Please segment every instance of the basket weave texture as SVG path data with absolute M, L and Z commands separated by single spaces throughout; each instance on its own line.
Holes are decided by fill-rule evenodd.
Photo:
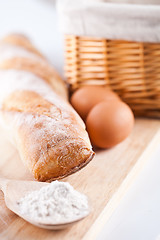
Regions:
M 160 117 L 160 43 L 147 43 L 118 40 L 110 40 L 75 36 L 67 35 L 65 38 L 65 48 L 66 60 L 65 69 L 67 80 L 69 84 L 71 92 L 83 86 L 90 85 L 100 85 L 107 86 L 117 93 L 132 109 L 136 115 L 154 117 Z

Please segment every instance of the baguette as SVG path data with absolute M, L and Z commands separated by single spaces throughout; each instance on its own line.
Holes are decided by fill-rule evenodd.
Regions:
M 67 90 L 65 84 L 43 56 L 33 47 L 28 39 L 21 35 L 11 35 L 0 41 L 0 105 L 1 103 L 0 116 L 1 124 L 8 134 L 9 138 L 18 150 L 20 156 L 24 163 L 32 173 L 35 179 L 42 181 L 51 181 L 56 179 L 60 179 L 77 171 L 83 167 L 93 158 L 94 154 L 85 127 L 84 123 L 68 102 L 67 97 Z

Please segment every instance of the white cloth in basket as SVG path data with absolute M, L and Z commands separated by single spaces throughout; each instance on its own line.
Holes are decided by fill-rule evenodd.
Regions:
M 109 39 L 118 39 L 135 41 L 150 42 L 160 42 L 160 1 L 154 0 L 150 0 L 144 1 L 148 4 L 136 4 L 136 0 L 131 0 L 132 4 L 126 3 L 116 3 L 121 1 L 115 0 L 111 0 L 108 2 L 104 0 L 99 1 L 97 0 L 59 0 L 57 4 L 59 16 L 60 30 L 65 34 L 82 36 L 97 37 Z M 149 4 L 150 1 L 153 4 Z M 128 0 L 123 0 L 125 2 Z

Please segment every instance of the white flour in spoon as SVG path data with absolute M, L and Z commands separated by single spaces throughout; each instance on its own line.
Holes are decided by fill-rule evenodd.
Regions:
M 28 218 L 40 223 L 63 223 L 78 219 L 85 216 L 89 213 L 88 201 L 86 196 L 82 194 L 75 190 L 70 184 L 65 182 L 53 181 L 53 182 L 41 188 L 40 190 L 31 192 L 23 198 L 20 199 L 17 203 L 20 208 L 21 214 L 25 214 Z

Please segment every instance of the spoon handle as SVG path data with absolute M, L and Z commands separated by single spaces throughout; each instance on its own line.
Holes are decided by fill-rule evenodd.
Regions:
M 0 190 L 2 190 L 4 192 L 6 188 L 7 184 L 9 181 L 9 179 L 4 178 L 0 178 Z

